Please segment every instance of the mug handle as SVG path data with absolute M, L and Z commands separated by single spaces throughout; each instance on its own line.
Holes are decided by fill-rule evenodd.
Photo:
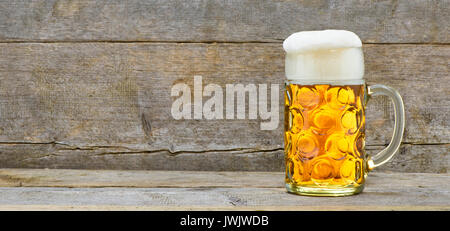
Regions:
M 394 129 L 390 144 L 384 149 L 375 155 L 368 158 L 367 165 L 368 163 L 368 169 L 371 170 L 385 163 L 391 159 L 397 152 L 401 144 L 402 139 L 404 131 L 405 123 L 405 113 L 403 101 L 399 93 L 394 89 L 390 87 L 383 85 L 373 85 L 367 87 L 368 96 L 370 97 L 380 95 L 384 95 L 389 97 L 392 101 L 394 105 L 395 122 Z

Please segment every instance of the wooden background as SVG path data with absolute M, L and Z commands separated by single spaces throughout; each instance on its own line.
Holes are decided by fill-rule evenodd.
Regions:
M 283 40 L 292 33 L 303 30 L 338 29 L 352 30 L 362 38 L 366 63 L 366 79 L 369 84 L 379 83 L 395 87 L 403 96 L 407 118 L 405 135 L 400 151 L 392 161 L 379 169 L 388 171 L 446 173 L 450 165 L 449 145 L 450 81 L 449 71 L 450 45 L 450 1 L 401 0 L 383 1 L 335 1 L 331 0 L 305 1 L 229 1 L 209 0 L 175 1 L 171 0 L 149 1 L 132 0 L 122 1 L 51 0 L 11 1 L 1 0 L 0 5 L 0 168 L 144 169 L 157 170 L 201 170 L 284 171 L 282 128 L 284 65 Z M 280 83 L 280 121 L 277 131 L 260 131 L 260 120 L 173 120 L 169 110 L 174 99 L 170 94 L 170 89 L 174 84 L 182 82 L 192 86 L 194 75 L 203 75 L 203 84 L 214 83 L 224 86 L 228 83 Z M 389 144 L 393 123 L 393 109 L 388 98 L 378 97 L 370 101 L 367 111 L 366 149 L 369 154 L 374 154 Z

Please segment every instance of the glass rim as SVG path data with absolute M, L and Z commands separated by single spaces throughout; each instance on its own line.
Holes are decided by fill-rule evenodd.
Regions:
M 291 79 L 288 79 L 284 81 L 286 85 L 292 84 L 309 85 L 325 84 L 328 85 L 361 85 L 365 84 L 365 80 L 363 79 L 343 80 L 311 80 L 299 79 L 295 80 Z

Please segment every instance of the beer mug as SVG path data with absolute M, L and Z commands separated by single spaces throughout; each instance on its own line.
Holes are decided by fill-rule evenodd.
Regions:
M 401 97 L 397 91 L 384 85 L 366 85 L 363 78 L 364 70 L 364 63 L 361 40 L 353 32 L 337 30 L 299 32 L 291 35 L 284 41 L 283 46 L 286 52 L 285 68 L 286 76 L 284 123 L 284 140 L 286 171 L 285 181 L 287 192 L 303 195 L 322 196 L 340 196 L 357 194 L 363 190 L 367 173 L 374 168 L 387 162 L 398 150 L 402 139 L 405 123 L 404 107 Z M 395 126 L 391 142 L 384 150 L 373 156 L 367 156 L 365 152 L 365 107 L 368 99 L 378 95 L 384 95 L 390 97 L 394 105 L 395 117 Z

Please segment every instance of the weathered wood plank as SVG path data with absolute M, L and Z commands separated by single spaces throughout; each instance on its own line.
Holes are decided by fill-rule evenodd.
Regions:
M 283 177 L 282 173 L 253 172 L 167 172 L 137 171 L 40 170 L 20 169 L 1 169 L 1 186 L 19 186 L 14 184 L 8 185 L 6 178 L 20 180 L 23 186 L 53 186 L 60 187 L 0 187 L 0 210 L 31 209 L 53 210 L 57 209 L 72 210 L 112 210 L 116 209 L 137 210 L 242 210 L 378 210 L 450 210 L 450 186 L 442 182 L 449 182 L 450 174 L 402 173 L 372 172 L 368 177 L 366 187 L 363 193 L 354 196 L 337 198 L 323 198 L 299 196 L 286 193 L 282 185 Z M 91 187 L 89 188 L 65 188 L 67 187 Z M 128 188 L 138 186 L 151 188 Z
M 284 189 L 236 188 L 208 188 L 204 189 L 168 188 L 151 188 L 147 189 L 137 188 L 86 188 L 0 188 L 2 195 L 0 199 L 0 210 L 9 210 L 13 209 L 24 210 L 32 209 L 53 210 L 57 209 L 70 210 L 82 210 L 86 209 L 103 210 L 115 210 L 119 209 L 138 210 L 326 210 L 413 210 L 417 209 L 424 210 L 450 210 L 449 197 L 448 192 L 429 192 L 424 189 L 413 191 L 393 191 L 388 190 L 378 191 L 367 190 L 361 194 L 349 197 L 335 198 L 316 198 L 293 195 L 286 193 Z
M 282 1 L 278 0 L 262 1 L 247 0 L 243 1 L 198 0 L 192 1 L 170 0 L 156 0 L 148 1 L 134 0 L 122 1 L 50 0 L 12 1 L 2 0 L 0 7 L 0 41 L 7 41 L 184 41 L 204 42 L 209 41 L 225 41 L 240 42 L 245 41 L 270 42 L 283 40 L 291 33 L 303 30 L 315 30 L 333 28 L 355 31 L 367 43 L 449 43 L 450 13 L 448 0 L 437 1 L 429 0 L 362 1 L 353 0 L 339 1 L 332 0 Z
M 165 206 L 123 205 L 45 205 L 0 205 L 0 211 L 448 211 L 450 206 L 431 205 L 433 206 L 392 206 L 388 205 L 382 206 L 328 206 L 324 205 L 320 206 L 306 206 L 302 205 L 282 206 L 248 206 L 240 207 L 220 206 L 216 207 L 210 206 Z
M 141 188 L 241 188 L 245 187 L 252 188 L 284 188 L 284 172 L 249 172 L 227 171 L 154 171 L 132 170 L 86 170 L 64 169 L 23 169 L 15 168 L 7 169 L 4 168 L 0 170 L 0 187 L 62 187 L 79 188 L 118 187 Z M 438 186 L 441 182 L 445 182 L 450 178 L 450 174 L 444 173 L 439 174 L 429 173 L 404 173 L 374 170 L 369 173 L 368 184 L 373 184 L 380 189 L 384 187 L 399 190 L 404 186 L 419 185 L 422 187 L 433 187 Z M 443 191 L 447 190 L 450 186 L 445 184 Z
M 0 169 L 0 187 L 68 187 L 72 188 L 101 187 L 122 187 L 145 188 L 204 188 L 216 188 L 221 187 L 228 188 L 232 187 L 277 188 L 284 187 L 284 177 L 283 173 L 277 172 L 249 172 L 203 171 L 199 172 L 193 171 L 144 171 L 128 170 L 124 171 L 110 170 L 83 170 L 61 169 Z
M 167 151 L 152 151 L 132 150 L 121 147 L 88 148 L 74 149 L 68 149 L 64 146 L 56 145 L 0 145 L 1 152 L 0 161 L 2 167 L 15 168 L 60 168 L 83 169 L 126 169 L 131 170 L 135 169 L 142 170 L 185 170 L 228 171 L 232 170 L 239 171 L 276 171 L 284 169 L 284 155 L 282 149 L 276 149 L 272 151 L 268 151 L 259 149 L 246 149 L 234 151 L 202 151 L 198 152 L 190 151 L 184 151 L 177 154 L 173 154 Z
M 450 144 L 438 145 L 417 145 L 403 144 L 398 153 L 388 162 L 384 165 L 378 168 L 383 171 L 383 170 L 404 172 L 416 172 L 439 173 L 446 173 L 449 171 L 450 163 Z M 366 148 L 369 155 L 374 155 L 380 151 L 385 147 L 383 146 L 370 146 Z
M 176 170 L 199 171 L 205 170 L 210 171 L 284 171 L 284 155 L 282 149 L 270 151 L 254 150 L 226 151 L 220 152 L 208 151 L 192 153 L 188 151 L 174 155 L 166 151 L 155 152 L 137 151 L 132 151 L 122 148 L 97 148 L 82 150 L 65 150 L 65 146 L 55 145 L 13 145 L 0 145 L 1 152 L 0 159 L 1 167 L 19 168 L 40 168 L 44 167 L 51 168 L 94 169 L 116 169 L 131 170 L 135 169 L 146 170 Z M 404 144 L 397 155 L 379 170 L 406 172 L 448 173 L 450 164 L 449 145 L 416 145 Z M 367 146 L 367 153 L 371 155 L 380 151 L 385 146 Z
M 282 166 L 282 115 L 284 55 L 280 44 L 234 44 L 100 43 L 56 43 L 34 44 L 10 43 L 0 45 L 0 116 L 0 167 L 106 168 L 129 169 L 228 170 L 279 170 Z M 447 158 L 449 138 L 449 122 L 446 117 L 450 108 L 448 96 L 450 45 L 366 45 L 364 49 L 367 63 L 366 76 L 368 83 L 382 83 L 398 89 L 405 100 L 407 120 L 405 143 L 405 156 L 413 158 L 419 154 L 424 161 L 419 163 L 412 159 L 413 167 L 407 165 L 402 169 L 415 172 L 418 165 L 422 171 L 445 172 L 449 165 L 438 161 L 435 156 Z M 227 83 L 280 84 L 280 120 L 278 129 L 271 131 L 260 131 L 261 120 L 173 120 L 169 109 L 175 98 L 170 96 L 170 88 L 177 83 L 185 83 L 192 87 L 194 75 L 203 75 L 203 86 L 209 83 L 216 83 L 224 88 Z M 392 108 L 386 98 L 374 98 L 369 104 L 367 111 L 367 146 L 377 148 L 389 142 L 392 125 Z M 433 145 L 425 148 L 415 147 L 415 144 Z M 425 150 L 419 153 L 413 153 L 418 150 Z

